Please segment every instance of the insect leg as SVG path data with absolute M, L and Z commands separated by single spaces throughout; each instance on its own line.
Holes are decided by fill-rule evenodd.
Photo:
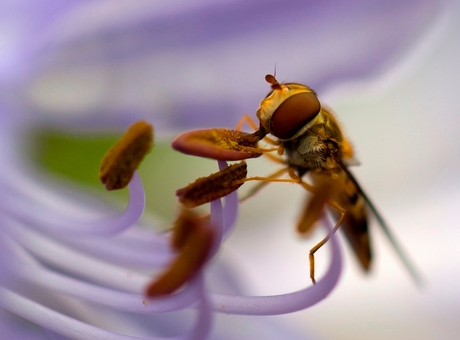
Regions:
M 296 183 L 300 184 L 307 190 L 311 192 L 316 192 L 313 187 L 303 181 L 300 177 L 296 175 L 294 169 L 290 167 L 285 167 L 266 177 L 262 177 L 258 176 L 250 177 L 240 180 L 244 182 L 251 181 L 259 181 L 259 183 L 252 188 L 247 194 L 240 199 L 240 202 L 247 200 L 258 192 L 264 187 L 270 183 L 274 182 L 283 183 Z M 264 154 L 265 156 L 269 156 L 273 157 L 273 160 L 278 162 L 283 163 L 282 160 L 272 155 Z M 290 178 L 277 178 L 286 173 L 288 171 Z
M 339 211 L 340 215 L 340 216 L 333 229 L 327 234 L 325 238 L 318 243 L 312 248 L 311 247 L 309 255 L 310 271 L 310 277 L 314 285 L 316 283 L 315 276 L 315 264 L 314 253 L 320 249 L 334 234 L 339 228 L 343 221 L 345 216 L 346 211 L 337 204 L 332 205 Z M 334 203 L 332 202 L 327 202 L 330 203 Z
M 316 188 L 302 180 L 302 178 L 298 176 L 295 172 L 295 169 L 291 167 L 287 168 L 289 176 L 293 179 L 294 182 L 299 184 L 305 189 L 310 192 L 314 194 L 315 194 L 319 191 Z
M 258 129 L 258 125 L 255 122 L 248 114 L 244 115 L 243 116 L 239 121 L 235 129 L 240 132 L 242 128 L 244 123 L 247 123 L 253 130 L 257 130 Z
M 313 194 L 310 200 L 307 204 L 303 212 L 297 227 L 300 233 L 306 233 L 310 231 L 316 221 L 320 218 L 323 213 L 325 205 L 327 204 L 338 211 L 339 217 L 333 229 L 318 243 L 314 247 L 310 249 L 309 255 L 310 273 L 310 277 L 314 285 L 316 283 L 315 276 L 315 263 L 314 254 L 331 238 L 341 225 L 344 220 L 346 211 L 343 207 L 331 198 L 334 188 L 334 184 L 329 181 L 319 181 L 317 185 L 314 187 L 303 181 L 295 172 L 294 168 L 288 168 L 289 175 L 301 185 L 305 189 Z
M 245 201 L 253 196 L 257 193 L 264 187 L 273 181 L 268 179 L 275 179 L 280 176 L 287 172 L 287 168 L 282 168 L 269 176 L 262 179 L 262 177 L 258 177 L 259 183 L 258 183 L 249 190 L 244 196 L 240 198 L 240 202 L 241 202 Z

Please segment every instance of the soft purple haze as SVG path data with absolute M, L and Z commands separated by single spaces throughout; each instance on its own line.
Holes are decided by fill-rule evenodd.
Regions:
M 59 322 L 72 324 L 67 336 L 80 338 L 92 328 L 65 318 L 58 322 L 45 319 L 56 315 L 39 312 L 40 304 L 108 332 L 149 337 L 189 333 L 194 327 L 206 334 L 210 318 L 215 319 L 210 338 L 236 339 L 257 334 L 270 338 L 302 339 L 311 332 L 328 339 L 451 338 L 458 333 L 458 293 L 455 285 L 460 266 L 457 245 L 458 169 L 458 87 L 458 5 L 448 1 L 354 1 L 350 2 L 276 1 L 169 1 L 60 1 L 0 1 L 0 168 L 1 201 L 2 303 L 22 310 L 24 319 L 58 325 L 49 332 L 0 309 L 0 336 L 12 338 L 61 339 Z M 114 238 L 107 238 L 110 228 L 97 231 L 100 220 L 117 212 L 85 193 L 69 193 L 70 189 L 36 173 L 22 157 L 23 133 L 34 126 L 47 126 L 83 130 L 107 128 L 123 129 L 141 117 L 153 123 L 160 138 L 186 129 L 212 127 L 233 127 L 244 112 L 252 114 L 268 90 L 263 75 L 274 72 L 275 64 L 279 81 L 305 82 L 318 92 L 320 99 L 336 111 L 356 147 L 362 167 L 353 169 L 428 278 L 426 291 L 418 292 L 376 229 L 372 229 L 377 253 L 373 276 L 363 279 L 347 254 L 342 282 L 331 297 L 309 310 L 278 318 L 231 316 L 208 312 L 225 304 L 228 312 L 239 314 L 279 314 L 307 307 L 287 304 L 297 296 L 263 299 L 221 296 L 213 288 L 270 295 L 295 291 L 308 284 L 306 261 L 309 244 L 298 243 L 292 227 L 304 198 L 301 192 L 274 185 L 242 211 L 235 230 L 226 243 L 227 253 L 209 265 L 209 284 L 199 276 L 178 299 L 159 305 L 138 306 L 139 294 L 152 275 L 152 268 L 161 268 L 171 256 L 165 235 L 144 232 L 141 224 Z M 223 210 L 214 202 L 213 217 L 220 221 L 224 236 L 236 218 L 235 201 Z M 197 312 L 156 314 L 135 314 L 139 307 L 147 313 L 190 305 L 198 296 L 205 297 Z M 134 182 L 137 209 L 142 205 L 142 189 Z M 328 264 L 327 247 L 321 262 Z M 142 270 L 125 273 L 132 266 Z M 285 301 L 285 310 L 276 304 Z

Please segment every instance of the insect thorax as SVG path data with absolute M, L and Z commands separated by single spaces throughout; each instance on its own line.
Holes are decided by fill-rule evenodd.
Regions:
M 341 152 L 340 147 L 342 140 L 342 134 L 339 127 L 334 118 L 329 112 L 322 110 L 316 124 L 311 127 L 301 135 L 293 139 L 284 142 L 284 146 L 287 158 L 286 162 L 297 170 L 299 177 L 311 170 L 318 170 L 322 169 L 327 170 L 335 169 L 337 165 L 333 158 L 337 157 L 341 158 Z

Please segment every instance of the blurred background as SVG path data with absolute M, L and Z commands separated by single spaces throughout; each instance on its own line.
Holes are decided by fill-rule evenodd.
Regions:
M 263 76 L 276 70 L 278 80 L 304 83 L 315 89 L 321 101 L 335 112 L 352 142 L 361 166 L 351 169 L 381 212 L 425 279 L 423 289 L 418 289 L 374 221 L 371 228 L 375 259 L 371 275 L 363 275 L 341 236 L 345 257 L 345 270 L 338 287 L 324 302 L 307 310 L 293 314 L 267 318 L 285 324 L 299 334 L 312 334 L 321 339 L 456 339 L 460 331 L 458 317 L 460 310 L 460 261 L 458 217 L 460 198 L 460 167 L 459 104 L 457 92 L 460 88 L 458 61 L 460 57 L 460 6 L 453 1 L 359 1 L 345 2 L 323 1 L 194 1 L 83 1 L 67 7 L 53 1 L 35 12 L 27 0 L 21 5 L 6 3 L 1 26 L 2 55 L 0 76 L 4 92 L 21 109 L 17 117 L 24 157 L 31 166 L 66 184 L 123 204 L 126 192 L 115 198 L 101 189 L 96 178 L 101 157 L 122 130 L 137 119 L 146 119 L 156 126 L 156 146 L 139 172 L 147 187 L 148 212 L 169 221 L 174 218 L 177 206 L 174 190 L 217 169 L 215 162 L 181 155 L 169 149 L 173 137 L 184 130 L 211 127 L 234 127 L 243 114 L 254 115 L 259 103 L 270 89 Z M 221 261 L 232 260 L 239 279 L 249 295 L 280 294 L 308 286 L 308 250 L 324 236 L 320 229 L 306 241 L 297 236 L 294 225 L 307 196 L 299 187 L 274 183 L 242 206 L 237 229 L 225 245 L 220 256 Z M 258 158 L 248 162 L 250 175 L 266 175 L 278 169 L 276 164 Z M 329 255 L 326 248 L 317 253 L 318 277 L 328 262 Z M 236 317 L 221 314 L 216 321 L 223 327 Z

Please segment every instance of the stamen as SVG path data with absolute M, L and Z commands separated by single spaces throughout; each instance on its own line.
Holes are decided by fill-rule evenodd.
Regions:
M 190 210 L 184 209 L 183 211 L 175 222 L 172 236 L 171 241 L 171 246 L 176 250 L 181 250 L 186 244 L 186 243 L 194 229 L 190 227 L 189 223 L 201 224 L 205 224 L 209 223 L 209 215 L 201 218 L 197 216 Z
M 191 131 L 180 135 L 173 141 L 172 146 L 174 149 L 183 153 L 195 156 L 204 157 L 219 160 L 241 160 L 249 158 L 255 158 L 261 156 L 263 151 L 258 148 L 257 144 L 264 136 L 263 132 L 257 131 L 252 134 L 240 131 L 221 128 Z
M 140 163 L 153 146 L 153 126 L 144 121 L 139 121 L 131 126 L 115 145 L 107 152 L 102 161 L 100 169 L 99 177 L 102 183 L 106 185 L 107 190 L 114 190 L 121 189 L 127 186 L 131 179 L 135 170 L 137 169 Z
M 176 191 L 176 195 L 179 197 L 179 201 L 187 208 L 193 208 L 203 204 L 208 203 L 216 199 L 221 198 L 236 190 L 245 182 L 241 181 L 247 177 L 247 166 L 245 161 L 231 165 L 218 172 L 212 174 L 206 177 L 198 178 L 195 182 L 191 183 L 187 186 Z
M 239 296 L 223 294 L 211 294 L 213 310 L 228 314 L 249 315 L 277 315 L 296 312 L 310 307 L 318 303 L 329 295 L 335 287 L 340 277 L 342 269 L 342 254 L 336 236 L 333 236 L 328 243 L 331 248 L 331 260 L 328 268 L 324 276 L 314 285 L 309 284 L 306 288 L 292 292 L 278 295 L 260 296 Z M 327 218 L 323 217 L 328 232 L 332 231 L 332 226 Z
M 155 297 L 170 294 L 177 290 L 197 274 L 205 263 L 212 246 L 214 238 L 214 233 L 213 228 L 200 217 L 197 216 L 188 210 L 184 210 L 175 225 L 173 238 L 175 245 L 181 252 L 177 258 L 163 274 L 148 286 L 145 293 L 147 297 Z

